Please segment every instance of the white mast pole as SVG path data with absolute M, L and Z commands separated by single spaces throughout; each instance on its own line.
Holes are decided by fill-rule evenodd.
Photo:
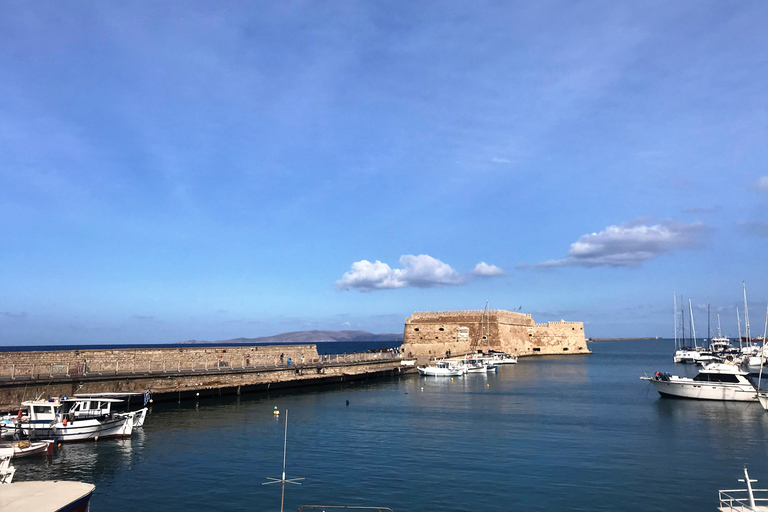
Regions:
M 751 337 L 749 321 L 747 301 L 746 288 L 745 282 L 743 282 L 744 295 L 745 313 L 745 324 L 746 333 L 745 331 L 747 346 L 751 346 Z
M 740 321 L 740 317 L 739 310 L 738 306 L 736 306 L 737 318 L 738 331 L 739 341 L 739 345 L 740 353 L 743 349 L 742 344 L 741 330 Z
M 718 337 L 720 338 L 722 337 L 721 328 L 720 319 L 720 315 L 719 313 L 717 314 L 718 320 Z
M 694 349 L 698 348 L 698 347 L 695 330 L 694 319 L 692 310 L 692 306 L 691 299 L 689 299 L 689 308 L 691 320 L 691 330 L 693 338 L 694 345 Z
M 677 315 L 676 297 L 676 293 L 677 292 L 673 291 L 673 299 L 674 329 L 674 341 L 675 353 L 678 349 L 678 337 L 677 339 L 678 334 Z

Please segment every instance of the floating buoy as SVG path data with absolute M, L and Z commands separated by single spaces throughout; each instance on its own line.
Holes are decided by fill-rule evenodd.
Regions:
M 275 416 L 279 416 L 280 414 L 279 409 L 278 411 L 277 406 L 275 406 L 273 411 L 273 415 Z
M 453 380 L 455 379 L 451 378 L 451 382 L 455 381 Z

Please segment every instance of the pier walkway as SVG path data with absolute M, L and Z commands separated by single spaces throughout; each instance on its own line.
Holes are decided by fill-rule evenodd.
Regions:
M 0 365 L 0 411 L 10 411 L 18 408 L 20 403 L 25 400 L 58 396 L 71 396 L 78 393 L 121 392 L 150 390 L 154 401 L 194 399 L 217 396 L 312 386 L 395 375 L 415 370 L 413 362 L 402 358 L 397 352 L 373 352 L 306 357 L 302 364 L 301 357 L 277 359 L 273 364 L 254 364 L 249 357 L 225 361 L 222 356 L 211 362 L 173 360 L 117 361 L 22 363 L 8 363 Z

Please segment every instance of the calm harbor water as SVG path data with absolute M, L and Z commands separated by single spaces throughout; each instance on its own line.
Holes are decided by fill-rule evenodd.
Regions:
M 662 340 L 590 343 L 594 355 L 521 359 L 520 364 L 501 367 L 498 374 L 464 376 L 453 380 L 413 376 L 295 393 L 154 405 L 143 429 L 128 440 L 65 445 L 56 457 L 17 461 L 16 479 L 77 479 L 97 484 L 91 511 L 277 511 L 280 507 L 280 485 L 261 485 L 269 477 L 281 477 L 285 413 L 276 420 L 271 413 L 275 406 L 288 413 L 287 477 L 305 477 L 303 485 L 286 487 L 286 511 L 295 510 L 302 504 L 386 505 L 397 512 L 445 510 L 449 511 L 570 510 L 599 511 L 703 511 L 716 509 L 718 488 L 740 488 L 741 466 L 747 464 L 759 487 L 768 485 L 768 414 L 756 404 L 663 400 L 639 376 L 658 370 L 694 375 L 695 368 L 671 364 L 672 341 Z

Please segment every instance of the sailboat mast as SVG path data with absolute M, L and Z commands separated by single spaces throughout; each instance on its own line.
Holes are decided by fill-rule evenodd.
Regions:
M 747 300 L 746 287 L 745 282 L 743 282 L 744 297 L 745 313 L 745 327 L 746 333 L 745 331 L 747 346 L 751 346 L 751 337 L 749 321 L 748 312 Z
M 738 306 L 736 306 L 737 320 L 738 331 L 739 341 L 739 345 L 740 351 L 741 351 L 743 347 L 742 346 L 741 327 L 740 320 L 740 315 Z
M 686 338 L 685 329 L 685 324 L 684 303 L 683 298 L 681 295 L 681 306 L 682 334 L 681 345 L 685 345 Z
M 711 304 L 708 300 L 708 323 L 707 338 L 709 343 L 711 344 L 711 334 L 710 330 L 711 324 Z
M 694 317 L 693 316 L 691 299 L 689 299 L 689 308 L 691 319 L 691 332 L 693 340 L 694 348 L 694 349 L 698 348 L 696 336 L 695 331 Z
M 676 293 L 677 292 L 673 292 L 673 305 L 674 327 L 674 346 L 676 352 L 678 349 L 678 333 L 677 316 Z

